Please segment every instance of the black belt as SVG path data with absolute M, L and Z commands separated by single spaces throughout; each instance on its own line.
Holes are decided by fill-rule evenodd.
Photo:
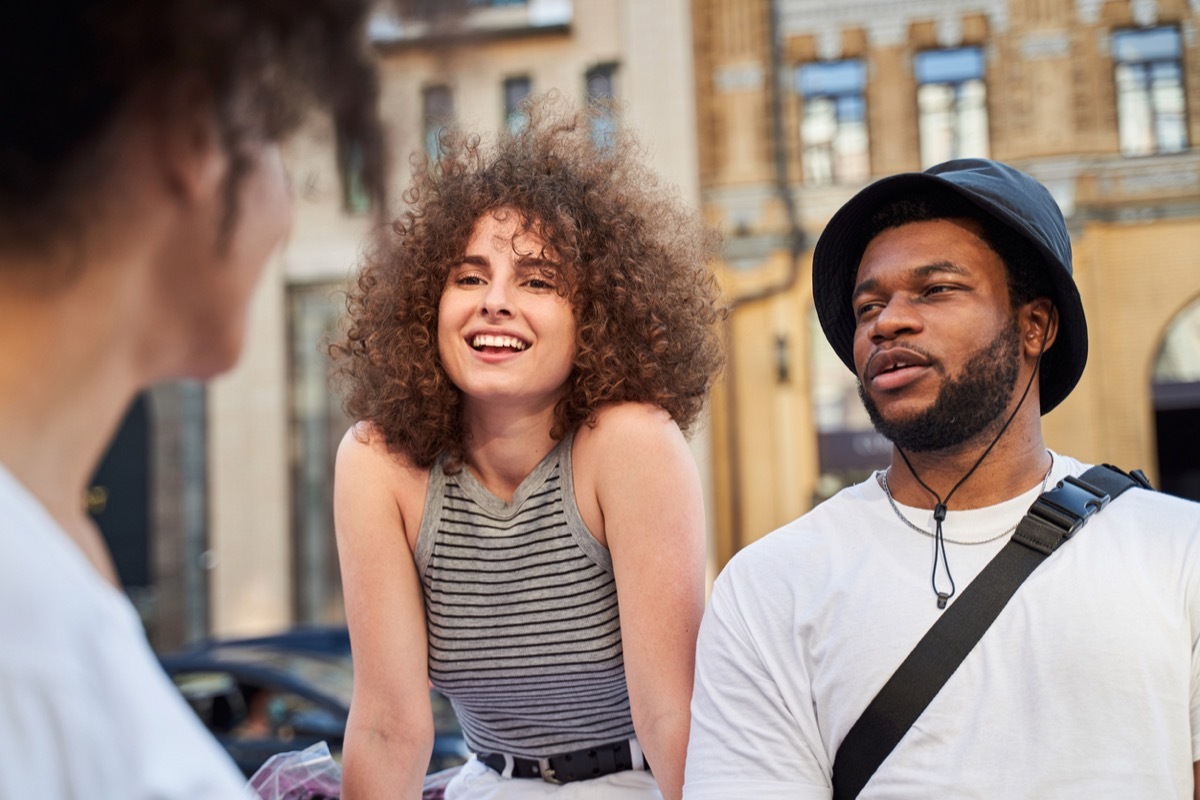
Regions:
M 534 759 L 495 753 L 483 753 L 476 755 L 479 761 L 499 773 L 504 774 L 511 761 L 512 767 L 510 775 L 515 778 L 538 778 L 556 784 L 592 779 L 622 771 L 637 769 L 651 769 L 639 751 L 639 764 L 635 765 L 630 740 L 624 740 L 590 748 Z

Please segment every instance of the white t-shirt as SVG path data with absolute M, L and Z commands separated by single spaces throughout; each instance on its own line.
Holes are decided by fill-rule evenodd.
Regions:
M 1113 798 L 1192 798 L 1193 764 L 1200 754 L 1200 504 L 1133 488 L 1112 503 L 1035 570 L 864 789 L 860 798 Z M 802 800 L 831 798 L 832 760 L 847 730 L 940 614 L 930 580 L 934 541 L 899 522 L 875 478 L 841 492 L 809 513 L 740 552 L 718 578 L 700 630 L 685 789 L 687 800 L 743 798 Z M 1010 501 L 981 510 L 949 512 L 943 528 L 946 538 L 982 542 L 1016 524 L 1037 496 L 1040 486 Z M 1010 537 L 991 543 L 946 545 L 957 597 Z M 1085 471 L 1078 461 L 1057 457 L 1050 482 Z M 931 511 L 900 506 L 910 520 L 932 531 Z
M 131 603 L 97 574 L 80 551 L 29 492 L 0 465 L 0 800 L 64 800 L 75 799 L 150 800 L 247 798 L 246 781 L 197 718 L 159 666 Z

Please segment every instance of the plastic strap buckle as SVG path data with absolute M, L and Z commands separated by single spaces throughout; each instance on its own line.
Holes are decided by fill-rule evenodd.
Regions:
M 1084 525 L 1089 517 L 1105 507 L 1112 500 L 1110 495 L 1094 486 L 1073 476 L 1068 476 L 1053 489 L 1040 495 L 1031 507 L 1027 517 L 1019 527 L 1014 539 L 1047 555 L 1051 553 L 1072 536 Z
M 1141 488 L 1152 490 L 1153 492 L 1154 488 L 1149 479 L 1141 469 L 1135 469 L 1127 473 Z

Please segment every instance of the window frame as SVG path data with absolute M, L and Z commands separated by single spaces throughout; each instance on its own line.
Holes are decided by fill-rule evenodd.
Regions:
M 913 75 L 915 79 L 919 146 L 922 169 L 953 159 L 968 157 L 990 157 L 992 135 L 991 126 L 990 94 L 988 90 L 986 46 L 978 44 L 964 44 L 951 47 L 923 49 L 913 55 Z M 971 52 L 978 53 L 978 74 L 951 76 L 941 79 L 925 79 L 921 74 L 927 67 L 922 67 L 922 60 L 936 56 L 946 56 L 948 60 L 958 54 Z M 942 110 L 929 109 L 924 98 L 931 94 L 926 89 L 936 87 L 949 91 L 949 101 Z M 969 142 L 963 141 L 972 126 L 980 133 L 977 141 Z M 940 152 L 941 137 L 949 129 L 949 146 Z M 979 91 L 978 105 L 968 95 L 977 87 Z M 970 118 L 976 111 L 983 118 L 973 126 Z M 944 114 L 949 120 L 939 125 L 935 114 Z
M 796 134 L 800 144 L 802 180 L 806 186 L 823 186 L 864 181 L 870 177 L 871 169 L 869 108 L 867 94 L 869 64 L 865 58 L 841 58 L 843 59 L 811 61 L 796 64 L 794 68 L 795 92 L 799 106 L 799 117 Z M 839 166 L 844 160 L 839 155 L 839 142 L 853 135 L 852 126 L 856 120 L 843 119 L 844 99 L 856 99 L 861 114 L 857 121 L 861 127 L 863 142 L 861 153 L 854 154 L 862 158 L 862 169 L 856 172 Z M 849 89 L 836 87 L 807 91 L 805 75 L 808 70 L 831 70 L 844 67 L 857 68 L 857 84 Z M 832 107 L 833 133 L 825 142 L 814 142 L 805 135 L 806 125 L 811 121 L 810 107 L 820 101 L 827 101 Z M 824 153 L 827 175 L 817 175 L 816 163 L 809 155 L 813 152 Z
M 1119 28 L 1110 33 L 1110 51 L 1112 58 L 1114 101 L 1116 106 L 1118 149 L 1124 157 L 1139 157 L 1185 153 L 1192 147 L 1189 126 L 1184 37 L 1179 24 L 1166 23 L 1143 27 Z M 1174 95 L 1178 102 L 1178 146 L 1174 148 L 1165 145 L 1163 128 L 1170 116 L 1169 112 L 1162 109 L 1162 98 L 1156 84 L 1155 68 L 1170 64 L 1175 74 Z M 1174 35 L 1174 54 L 1125 60 L 1121 56 L 1121 39 L 1145 38 L 1170 30 Z M 1139 132 L 1145 137 L 1145 146 L 1134 140 L 1138 133 L 1132 130 L 1139 120 L 1131 120 L 1129 115 L 1135 113 L 1125 101 L 1128 99 L 1141 99 L 1146 117 L 1143 121 L 1148 128 Z M 1122 89 L 1122 70 L 1134 72 L 1137 83 L 1135 98 Z
M 454 94 L 452 86 L 447 83 L 437 83 L 424 86 L 421 91 L 422 147 L 427 156 L 432 160 L 436 160 L 440 152 L 439 138 L 442 130 L 454 121 L 455 116 L 454 105 Z M 438 103 L 432 99 L 438 96 L 444 92 L 444 108 L 434 108 Z
M 365 174 L 365 147 L 362 141 L 352 137 L 339 125 L 335 131 L 335 146 L 341 192 L 341 207 L 343 212 L 352 216 L 361 216 L 369 214 L 373 205 L 373 199 L 367 188 Z
M 619 72 L 619 62 L 609 61 L 596 64 L 588 68 L 584 75 L 584 93 L 588 107 L 593 111 L 590 123 L 592 140 L 599 146 L 607 148 L 614 145 L 617 126 L 616 117 L 616 100 L 618 96 L 617 84 Z M 593 92 L 593 80 L 603 78 L 606 82 L 606 92 Z
M 502 101 L 504 106 L 503 125 L 511 133 L 517 133 L 526 123 L 528 118 L 523 106 L 524 101 L 531 96 L 533 89 L 532 77 L 527 74 L 508 76 L 503 80 L 502 89 Z M 512 90 L 521 86 L 525 88 L 518 99 Z

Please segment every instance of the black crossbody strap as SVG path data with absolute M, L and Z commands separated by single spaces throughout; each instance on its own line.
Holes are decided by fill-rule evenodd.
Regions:
M 1089 517 L 1132 486 L 1152 488 L 1138 469 L 1129 475 L 1110 465 L 1094 466 L 1077 478 L 1071 476 L 1038 497 L 1010 539 L 963 592 L 962 596 L 945 610 L 852 726 L 837 752 L 833 770 L 833 800 L 853 800 L 994 621 L 1013 594 L 1038 565 L 1080 529 Z

